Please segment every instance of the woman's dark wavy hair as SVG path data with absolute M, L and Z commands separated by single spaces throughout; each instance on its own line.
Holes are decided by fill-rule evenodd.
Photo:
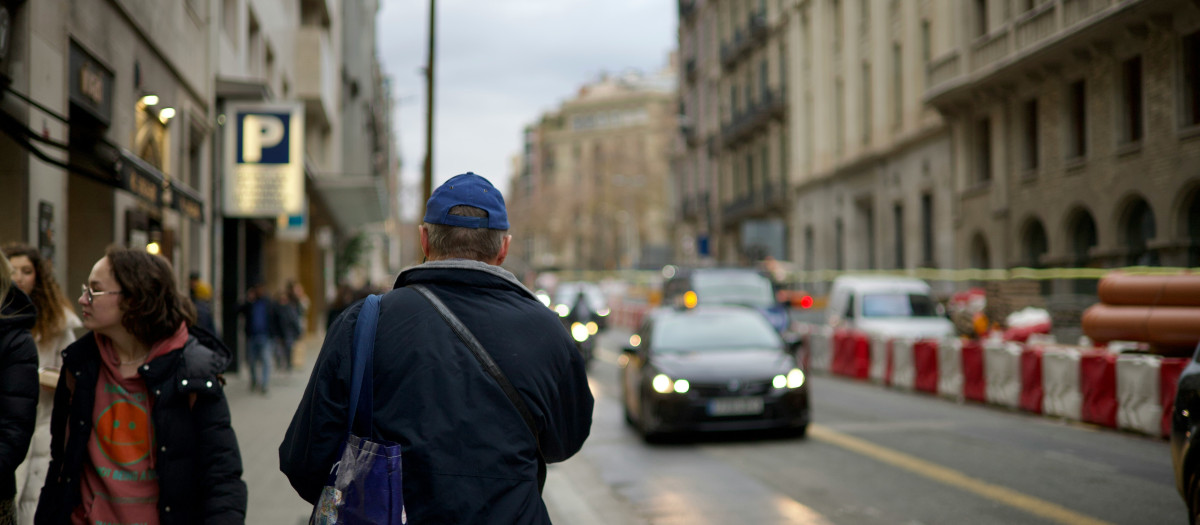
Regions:
M 171 264 L 164 258 L 139 250 L 110 247 L 106 254 L 114 276 L 122 292 L 120 299 L 125 312 L 122 319 L 122 326 L 132 335 L 148 347 L 173 335 L 181 323 L 185 322 L 190 326 L 195 324 L 197 315 L 193 303 L 179 290 Z
M 15 257 L 22 256 L 28 258 L 35 270 L 35 284 L 30 296 L 37 310 L 37 319 L 32 332 L 37 340 L 43 341 L 63 330 L 67 323 L 66 311 L 73 310 L 73 306 L 56 281 L 52 265 L 49 260 L 43 258 L 39 250 L 31 246 L 17 243 L 10 243 L 2 249 L 10 260 Z

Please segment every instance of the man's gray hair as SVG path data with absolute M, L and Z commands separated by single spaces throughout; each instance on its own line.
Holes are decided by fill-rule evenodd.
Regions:
M 423 223 L 428 233 L 430 259 L 461 258 L 486 262 L 494 259 L 499 255 L 507 230 L 480 228 L 475 229 L 437 224 Z M 484 209 L 463 205 L 451 207 L 450 215 L 470 217 L 489 217 Z

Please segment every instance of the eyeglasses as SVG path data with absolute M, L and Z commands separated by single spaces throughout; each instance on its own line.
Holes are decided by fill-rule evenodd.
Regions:
M 112 294 L 122 294 L 122 290 L 108 291 L 93 291 L 88 284 L 81 284 L 81 293 L 86 297 L 87 303 L 90 307 L 94 302 L 94 297 L 96 296 Z

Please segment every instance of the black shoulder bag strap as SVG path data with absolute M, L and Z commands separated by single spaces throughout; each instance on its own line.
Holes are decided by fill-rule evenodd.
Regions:
M 540 441 L 532 414 L 516 390 L 501 370 L 471 332 L 445 304 L 431 291 L 423 285 L 414 284 L 407 287 L 414 289 L 428 300 L 457 335 L 467 346 L 485 371 L 493 377 L 520 414 L 534 437 L 537 448 L 539 494 L 543 490 L 546 477 L 546 463 L 540 445 Z

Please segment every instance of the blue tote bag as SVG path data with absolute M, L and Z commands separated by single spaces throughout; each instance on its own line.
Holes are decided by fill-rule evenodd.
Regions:
M 321 496 L 310 518 L 310 525 L 357 525 L 361 524 L 400 525 L 407 522 L 403 504 L 401 458 L 400 445 L 394 442 L 372 439 L 372 411 L 373 401 L 372 378 L 373 347 L 380 306 L 380 295 L 368 295 L 360 311 L 354 336 L 352 361 L 353 371 L 349 406 L 353 408 L 348 426 L 347 436 L 338 462 L 334 464 Z

